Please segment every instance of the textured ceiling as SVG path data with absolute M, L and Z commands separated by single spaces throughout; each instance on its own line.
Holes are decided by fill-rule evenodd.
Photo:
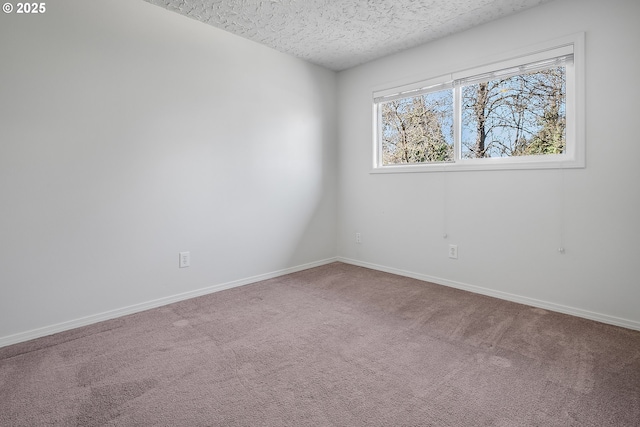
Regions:
M 514 13 L 551 0 L 145 0 L 151 3 L 190 17 L 202 22 L 336 71 L 342 70 Z

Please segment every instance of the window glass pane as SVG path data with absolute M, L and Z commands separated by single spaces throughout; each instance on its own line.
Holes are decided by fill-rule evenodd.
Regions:
M 566 87 L 565 66 L 560 66 L 541 71 L 523 74 L 462 87 L 462 106 L 461 144 L 462 158 L 509 157 L 513 156 L 561 154 L 565 152 L 566 136 Z
M 382 159 L 382 165 L 411 164 L 453 161 L 453 89 L 449 89 L 386 102 L 380 104 Z

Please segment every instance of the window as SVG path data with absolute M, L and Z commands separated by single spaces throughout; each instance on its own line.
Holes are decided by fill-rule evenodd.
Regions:
M 380 123 L 381 155 L 382 165 L 414 164 L 438 162 L 448 162 L 454 160 L 453 125 L 453 91 L 449 89 L 431 91 L 418 95 L 397 98 L 380 102 L 378 107 Z
M 582 66 L 583 34 L 567 38 L 530 52 L 438 78 L 374 92 L 373 97 L 375 130 L 374 172 L 406 172 L 451 169 L 456 170 L 584 167 L 584 115 Z

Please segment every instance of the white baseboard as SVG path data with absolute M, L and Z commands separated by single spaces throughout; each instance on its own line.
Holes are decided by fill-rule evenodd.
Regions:
M 342 257 L 337 257 L 337 261 L 367 268 L 416 279 L 437 284 L 497 298 L 539 308 L 571 315 L 613 325 L 635 330 L 640 330 L 640 322 L 599 313 L 522 296 L 463 283 L 394 268 Z
M 195 290 L 149 301 L 72 320 L 15 334 L 3 337 L 0 337 L 0 347 L 18 343 L 64 331 L 131 314 L 162 306 L 192 298 L 265 280 L 323 265 L 339 260 L 335 257 L 304 264 L 268 273 L 263 274 Z
M 553 303 L 449 280 L 427 275 L 366 262 L 342 257 L 333 257 L 276 271 L 178 294 L 88 316 L 7 336 L 0 338 L 0 347 L 6 346 L 68 330 L 135 313 L 196 297 L 261 281 L 328 264 L 336 261 L 412 278 L 518 303 L 571 315 L 626 328 L 640 331 L 640 322 Z

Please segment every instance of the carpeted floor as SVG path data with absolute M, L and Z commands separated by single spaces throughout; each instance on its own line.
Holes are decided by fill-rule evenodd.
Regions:
M 640 426 L 640 332 L 633 331 L 340 263 L 332 264 L 218 293 L 0 349 L 0 426 L 7 426 L 305 426 Z

